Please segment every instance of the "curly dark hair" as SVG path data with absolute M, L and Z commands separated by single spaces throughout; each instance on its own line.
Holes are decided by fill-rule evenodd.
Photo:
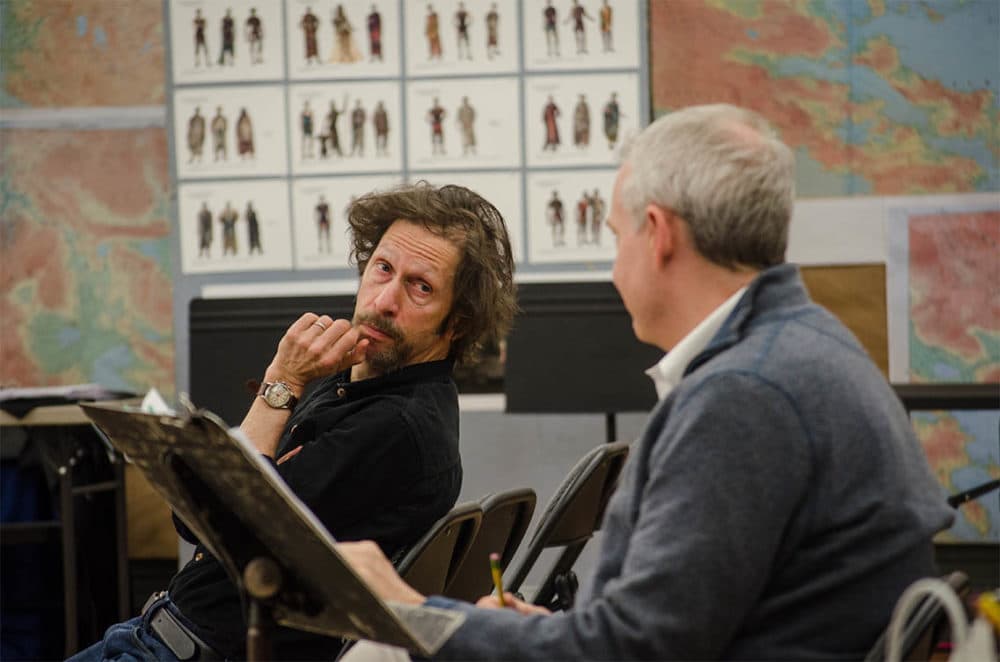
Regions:
M 362 275 L 382 236 L 394 222 L 401 219 L 421 224 L 430 231 L 451 241 L 460 248 L 461 256 L 454 282 L 452 307 L 441 328 L 442 333 L 450 324 L 455 332 L 449 356 L 460 363 L 473 359 L 481 346 L 502 340 L 509 330 L 517 309 L 513 259 L 507 230 L 502 214 L 489 202 L 468 188 L 452 185 L 436 187 L 422 181 L 413 185 L 369 193 L 358 198 L 351 204 L 347 219 L 353 234 L 352 257 Z

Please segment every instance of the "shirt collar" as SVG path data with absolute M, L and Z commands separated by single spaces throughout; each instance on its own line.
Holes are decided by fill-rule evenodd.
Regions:
M 644 372 L 653 380 L 659 401 L 667 396 L 680 382 L 687 366 L 708 344 L 740 300 L 747 288 L 743 286 L 705 318 L 656 364 Z
M 412 364 L 385 374 L 357 381 L 351 381 L 351 369 L 329 376 L 318 386 L 317 390 L 328 388 L 342 389 L 341 398 L 347 395 L 356 396 L 365 396 L 371 393 L 376 393 L 388 388 L 406 385 L 451 376 L 454 363 L 453 359 L 447 358 L 441 360 Z

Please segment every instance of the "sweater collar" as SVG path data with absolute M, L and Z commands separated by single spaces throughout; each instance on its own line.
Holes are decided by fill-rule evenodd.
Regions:
M 786 263 L 763 270 L 747 287 L 742 297 L 707 346 L 687 366 L 683 375 L 689 374 L 716 355 L 739 342 L 747 333 L 752 323 L 764 314 L 785 310 L 807 304 L 809 299 L 801 279 L 797 265 Z

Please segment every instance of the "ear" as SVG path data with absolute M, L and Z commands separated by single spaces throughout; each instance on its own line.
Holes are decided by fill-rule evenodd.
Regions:
M 452 308 L 439 327 L 437 331 L 438 336 L 446 338 L 450 344 L 465 334 L 457 330 L 459 321 L 454 312 L 454 308 Z
M 674 255 L 679 237 L 676 235 L 679 229 L 677 225 L 678 218 L 670 211 L 653 203 L 646 206 L 644 223 L 645 228 L 650 234 L 650 248 L 653 252 L 654 261 L 658 264 L 664 264 Z

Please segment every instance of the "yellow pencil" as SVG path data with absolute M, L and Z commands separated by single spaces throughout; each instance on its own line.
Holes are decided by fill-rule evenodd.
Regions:
M 497 593 L 499 603 L 501 607 L 505 607 L 504 591 L 502 581 L 502 576 L 500 566 L 500 556 L 496 553 L 491 553 L 489 557 L 492 577 Z

